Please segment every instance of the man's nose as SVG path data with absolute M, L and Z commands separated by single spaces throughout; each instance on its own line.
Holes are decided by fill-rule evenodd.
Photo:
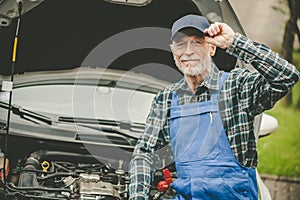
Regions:
M 188 42 L 186 45 L 186 48 L 184 52 L 185 54 L 189 55 L 193 53 L 194 53 L 194 49 L 191 43 Z

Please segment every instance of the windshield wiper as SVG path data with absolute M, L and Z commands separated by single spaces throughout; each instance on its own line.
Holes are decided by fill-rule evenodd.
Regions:
M 52 125 L 52 120 L 48 117 L 32 111 L 22 108 L 21 106 L 11 105 L 11 110 L 13 114 L 17 115 L 22 119 L 24 119 L 30 121 L 34 123 L 39 124 L 37 121 L 45 123 L 49 125 Z M 8 109 L 9 107 L 8 103 L 2 102 L 0 102 L 0 107 L 3 108 Z
M 80 126 L 83 127 L 89 128 L 100 131 L 113 133 L 117 133 L 121 135 L 135 139 L 138 139 L 143 132 L 144 130 L 144 124 L 127 121 L 120 121 L 108 120 L 100 119 L 82 118 L 64 117 L 60 117 L 59 116 L 58 121 L 63 122 L 75 123 Z

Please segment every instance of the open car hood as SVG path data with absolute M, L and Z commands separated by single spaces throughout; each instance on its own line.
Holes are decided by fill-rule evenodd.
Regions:
M 40 1 L 24 0 L 23 13 L 20 24 L 16 66 L 14 74 L 32 71 L 68 69 L 80 66 L 101 66 L 119 69 L 125 69 L 129 70 L 135 67 L 150 63 L 165 65 L 176 70 L 169 48 L 170 38 L 170 28 L 173 21 L 179 17 L 188 13 L 202 14 L 212 22 L 221 20 L 229 24 L 238 32 L 244 32 L 228 1 L 176 0 L 153 1 L 139 0 L 126 1 L 112 0 L 108 1 L 100 0 L 91 0 L 87 1 L 77 0 L 54 0 Z M 9 75 L 11 71 L 11 58 L 13 42 L 16 27 L 17 5 L 16 0 L 3 0 L 0 4 L 0 15 L 10 20 L 6 26 L 2 26 L 0 39 L 1 67 L 0 74 Z M 222 68 L 229 69 L 235 66 L 236 60 L 226 55 L 221 49 L 215 58 L 216 62 Z M 113 41 L 118 41 L 118 43 L 109 43 L 98 55 L 98 59 L 91 59 L 85 63 L 86 59 L 97 47 Z M 130 38 L 127 34 L 132 33 L 136 34 Z M 133 6 L 134 2 L 144 6 Z M 10 15 L 8 10 L 13 10 L 14 14 Z M 132 46 L 132 48 L 122 49 L 127 46 Z M 217 57 L 223 57 L 222 61 Z

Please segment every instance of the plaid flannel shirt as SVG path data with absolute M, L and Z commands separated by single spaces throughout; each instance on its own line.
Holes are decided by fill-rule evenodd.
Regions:
M 264 111 L 273 107 L 277 101 L 288 93 L 292 87 L 299 79 L 299 73 L 293 65 L 289 63 L 279 55 L 264 45 L 251 41 L 241 34 L 236 33 L 232 45 L 225 50 L 229 54 L 238 58 L 246 63 L 250 63 L 258 71 L 250 71 L 246 69 L 237 68 L 231 71 L 221 90 L 218 98 L 221 116 L 224 128 L 233 153 L 236 158 L 242 165 L 255 168 L 257 165 L 257 159 L 256 142 L 254 132 L 254 117 Z M 129 189 L 130 199 L 149 199 L 149 193 L 154 169 L 153 156 L 157 150 L 170 142 L 169 130 L 170 126 L 169 122 L 170 106 L 173 91 L 177 92 L 179 105 L 209 100 L 210 96 L 208 91 L 219 89 L 219 78 L 223 72 L 219 70 L 213 63 L 210 74 L 204 80 L 194 94 L 189 88 L 184 78 L 160 92 L 154 98 L 151 109 L 146 122 L 145 133 L 139 140 L 136 146 L 130 166 L 130 181 Z

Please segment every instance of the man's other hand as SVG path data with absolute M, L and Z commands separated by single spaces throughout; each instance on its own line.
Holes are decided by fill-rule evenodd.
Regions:
M 205 35 L 205 41 L 208 43 L 224 49 L 230 46 L 230 45 L 233 41 L 233 40 L 235 33 L 231 27 L 224 23 L 217 22 L 212 24 L 211 23 L 210 27 L 204 30 Z

